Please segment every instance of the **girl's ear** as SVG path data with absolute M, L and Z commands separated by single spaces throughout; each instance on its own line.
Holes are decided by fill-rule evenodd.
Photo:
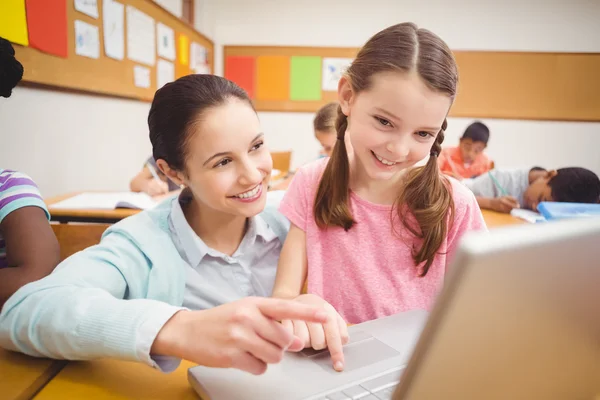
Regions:
M 166 161 L 162 159 L 156 160 L 156 164 L 160 171 L 172 181 L 179 186 L 185 185 L 185 178 L 183 173 L 170 168 Z
M 354 95 L 350 82 L 346 76 L 342 76 L 338 84 L 338 101 L 340 105 L 342 111 L 344 115 L 349 116 L 350 114 L 350 108 Z

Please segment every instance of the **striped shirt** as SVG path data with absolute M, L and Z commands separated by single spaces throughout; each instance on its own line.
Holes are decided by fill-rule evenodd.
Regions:
M 0 169 L 0 225 L 8 214 L 18 209 L 29 206 L 36 206 L 42 208 L 49 219 L 50 215 L 47 208 L 35 183 L 26 175 L 15 171 Z M 7 267 L 6 250 L 6 243 L 0 231 L 0 268 Z

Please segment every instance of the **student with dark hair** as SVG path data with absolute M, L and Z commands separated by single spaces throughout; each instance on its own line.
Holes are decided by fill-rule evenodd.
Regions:
M 490 170 L 491 168 L 491 162 L 484 152 L 487 146 L 489 139 L 489 128 L 483 123 L 476 121 L 467 127 L 462 136 L 458 147 L 447 148 L 443 149 L 438 159 L 438 164 L 442 172 L 460 180 L 467 178 L 474 178 Z
M 600 181 L 597 175 L 591 171 L 584 168 L 574 167 L 548 171 L 540 167 L 534 167 L 530 169 L 504 170 L 494 170 L 472 180 L 463 180 L 464 184 L 473 191 L 481 208 L 494 210 L 500 212 L 508 213 L 514 208 L 522 208 L 537 210 L 538 202 L 547 201 L 585 203 L 597 203 L 600 199 Z
M 303 343 L 282 327 L 278 320 L 291 318 L 324 323 L 329 318 L 322 308 L 269 298 L 274 282 L 279 253 L 288 228 L 287 221 L 271 206 L 267 207 L 267 186 L 271 175 L 272 161 L 255 111 L 246 93 L 231 81 L 212 75 L 189 75 L 166 85 L 156 92 L 148 117 L 149 131 L 157 166 L 170 180 L 187 188 L 179 196 L 167 199 L 155 207 L 119 222 L 106 231 L 100 243 L 66 259 L 48 277 L 22 287 L 6 303 L 0 315 L 0 346 L 32 355 L 65 359 L 88 359 L 108 357 L 141 362 L 166 370 L 172 370 L 182 358 L 205 366 L 238 368 L 256 374 L 263 373 L 268 363 L 280 362 L 284 351 L 303 349 Z
M 18 289 L 25 284 L 45 276 L 50 273 L 58 263 L 60 258 L 58 242 L 48 222 L 50 216 L 46 206 L 36 185 L 27 175 L 16 171 L 0 167 L 0 308 L 9 297 Z M 23 67 L 19 61 L 15 59 L 15 52 L 11 44 L 6 40 L 0 37 L 0 96 L 7 98 L 11 96 L 13 89 L 23 77 Z

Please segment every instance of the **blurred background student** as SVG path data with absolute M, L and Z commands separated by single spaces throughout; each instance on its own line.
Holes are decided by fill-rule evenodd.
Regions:
M 483 123 L 476 121 L 467 127 L 460 140 L 459 146 L 443 149 L 438 159 L 438 164 L 442 172 L 455 178 L 460 180 L 468 178 L 474 178 L 487 172 L 492 168 L 492 163 L 484 152 L 488 144 L 490 133 L 489 128 Z

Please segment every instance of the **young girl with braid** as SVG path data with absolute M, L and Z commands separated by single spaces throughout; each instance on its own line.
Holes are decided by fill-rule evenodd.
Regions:
M 284 326 L 304 340 L 306 345 L 318 349 L 328 346 L 336 370 L 343 369 L 342 343 L 347 340 L 346 322 L 357 323 L 413 309 L 430 309 L 444 282 L 444 277 L 460 238 L 466 231 L 487 229 L 474 195 L 457 181 L 440 174 L 437 162 L 447 125 L 446 119 L 455 96 L 458 78 L 456 62 L 448 46 L 436 35 L 411 23 L 404 23 L 389 27 L 373 36 L 361 50 L 338 84 L 337 140 L 330 160 L 318 160 L 299 169 L 279 209 L 293 223 L 281 253 L 273 296 L 332 307 L 339 313 L 339 318 L 322 325 L 293 321 L 283 321 Z M 343 140 L 348 134 L 353 152 L 349 157 Z M 428 156 L 429 160 L 422 168 L 414 165 Z M 308 294 L 300 295 L 306 280 Z

